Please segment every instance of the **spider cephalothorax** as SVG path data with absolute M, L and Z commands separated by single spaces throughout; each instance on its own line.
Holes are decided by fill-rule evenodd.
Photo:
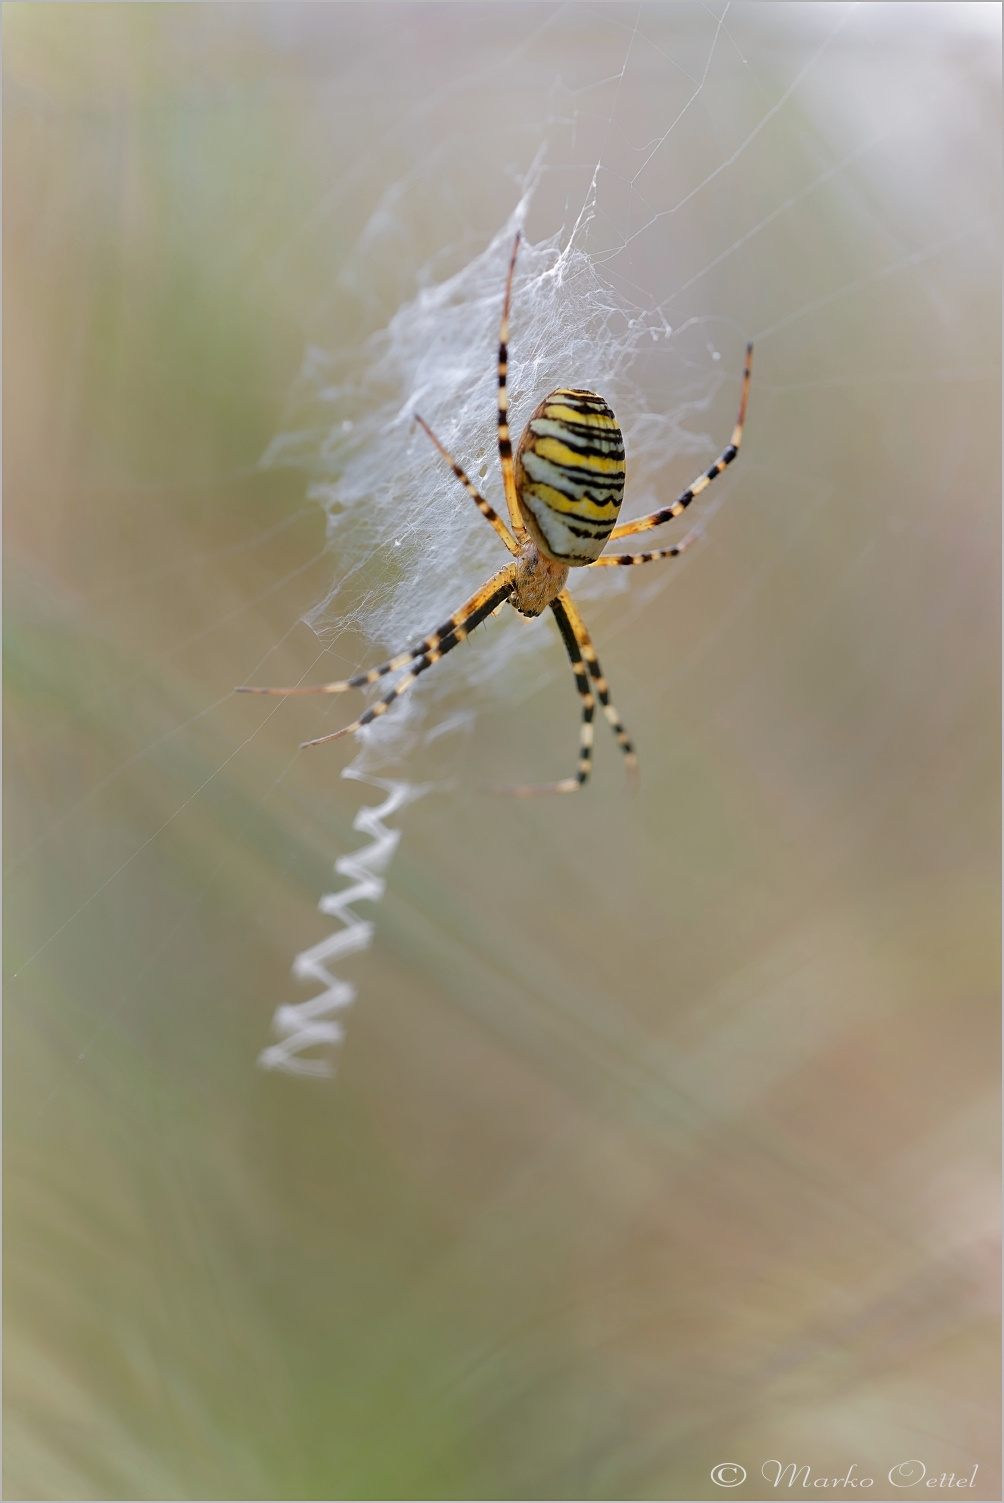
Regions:
M 384 713 L 418 676 L 466 638 L 474 628 L 507 601 L 523 616 L 534 617 L 551 608 L 571 662 L 582 705 L 579 761 L 575 776 L 551 784 L 499 790 L 521 796 L 574 791 L 587 780 L 591 767 L 594 705 L 590 679 L 633 775 L 637 766 L 634 751 L 610 699 L 590 637 L 565 585 L 572 567 L 630 566 L 681 554 L 691 541 L 646 553 L 601 556 L 605 543 L 657 527 L 682 513 L 699 493 L 736 458 L 741 441 L 751 372 L 752 345 L 747 345 L 739 411 L 730 443 L 716 462 L 669 506 L 635 521 L 616 526 L 625 484 L 625 453 L 622 433 L 606 400 L 588 390 L 557 388 L 541 403 L 528 422 L 514 460 L 508 426 L 507 365 L 508 321 L 514 270 L 520 237 L 517 233 L 508 270 L 500 331 L 498 377 L 498 447 L 510 527 L 500 518 L 420 416 L 416 418 L 515 560 L 497 573 L 428 638 L 377 667 L 340 682 L 291 688 L 248 687 L 240 692 L 276 694 L 336 693 L 370 685 L 399 668 L 408 670 L 393 688 L 350 725 L 303 745 L 315 745 L 354 732 Z
M 559 563 L 543 553 L 532 538 L 526 538 L 522 543 L 513 568 L 513 581 L 509 602 L 520 616 L 531 619 L 540 616 L 560 594 L 564 587 L 569 571 L 568 565 Z

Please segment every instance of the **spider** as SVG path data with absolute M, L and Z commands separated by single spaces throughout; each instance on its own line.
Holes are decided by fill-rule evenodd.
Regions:
M 459 644 L 506 601 L 523 617 L 534 618 L 550 607 L 568 654 L 582 706 L 579 757 L 576 775 L 548 784 L 495 790 L 517 796 L 573 792 L 589 778 L 592 759 L 594 702 L 589 677 L 626 760 L 629 782 L 637 782 L 637 757 L 609 695 L 591 639 L 566 586 L 570 568 L 632 566 L 682 554 L 691 541 L 649 552 L 600 556 L 606 543 L 652 529 L 678 516 L 737 456 L 741 442 L 751 373 L 753 344 L 747 344 L 739 411 L 730 442 L 715 463 L 670 505 L 639 519 L 615 527 L 623 496 L 626 469 L 623 437 L 611 408 L 601 396 L 586 390 L 560 387 L 549 394 L 532 415 L 514 456 L 508 426 L 507 351 L 511 294 L 520 236 L 517 232 L 508 268 L 499 339 L 498 374 L 498 449 L 510 524 L 506 525 L 418 413 L 416 419 L 514 559 L 492 577 L 430 636 L 379 666 L 339 682 L 286 688 L 244 686 L 238 692 L 269 694 L 333 694 L 370 685 L 401 668 L 409 669 L 388 693 L 346 727 L 302 744 L 318 745 L 355 732 L 385 713 L 420 675 Z

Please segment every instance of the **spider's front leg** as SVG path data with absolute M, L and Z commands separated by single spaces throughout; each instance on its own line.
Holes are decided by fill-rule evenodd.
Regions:
M 582 703 L 582 715 L 578 764 L 576 776 L 541 785 L 495 786 L 490 791 L 501 796 L 522 798 L 574 792 L 587 782 L 591 768 L 593 740 L 594 699 L 589 686 L 589 679 L 573 629 L 561 604 L 556 599 L 551 605 L 568 654 L 576 684 Z
M 566 614 L 572 631 L 594 682 L 605 716 L 624 755 L 629 788 L 636 792 L 639 781 L 639 773 L 637 756 L 617 711 L 610 699 L 608 687 L 586 626 L 568 591 L 564 590 L 552 607 L 557 618 L 559 606 Z
M 585 785 L 591 772 L 595 703 L 589 680 L 591 675 L 604 711 L 625 756 L 630 787 L 636 790 L 638 781 L 638 763 L 632 744 L 610 699 L 607 685 L 586 627 L 568 592 L 564 590 L 550 604 L 569 658 L 582 704 L 582 715 L 578 764 L 575 776 L 548 784 L 493 788 L 496 794 L 513 797 L 531 797 L 572 792 Z
M 513 587 L 516 566 L 509 565 L 494 576 L 471 597 L 435 632 L 414 648 L 397 655 L 381 666 L 348 679 L 327 684 L 288 688 L 274 687 L 242 686 L 236 692 L 279 695 L 337 693 L 353 688 L 363 688 L 389 673 L 410 665 L 411 671 L 405 674 L 388 694 L 364 712 L 356 721 L 336 732 L 302 743 L 303 747 L 321 744 L 356 731 L 386 712 L 392 703 L 410 687 L 417 677 L 459 644 L 500 605 L 508 599 Z

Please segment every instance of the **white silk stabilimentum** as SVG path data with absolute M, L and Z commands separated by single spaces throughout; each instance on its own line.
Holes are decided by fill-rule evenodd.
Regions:
M 319 911 L 337 919 L 342 927 L 295 957 L 291 973 L 301 982 L 319 984 L 322 990 L 301 1004 L 281 1003 L 273 1017 L 272 1029 L 279 1041 L 262 1050 L 257 1061 L 262 1068 L 298 1075 L 328 1078 L 336 1073 L 329 1049 L 340 1042 L 345 1033 L 336 1016 L 356 999 L 357 987 L 332 975 L 331 966 L 349 955 L 368 948 L 374 935 L 374 923 L 359 918 L 352 906 L 362 901 L 379 902 L 387 884 L 380 874 L 387 869 L 402 832 L 387 828 L 382 821 L 427 792 L 431 786 L 374 778 L 348 767 L 342 775 L 383 789 L 388 795 L 380 805 L 362 807 L 354 821 L 354 829 L 371 836 L 373 842 L 334 862 L 336 873 L 352 880 L 338 892 L 323 895 L 318 904 Z M 321 1045 L 323 1052 L 305 1053 Z

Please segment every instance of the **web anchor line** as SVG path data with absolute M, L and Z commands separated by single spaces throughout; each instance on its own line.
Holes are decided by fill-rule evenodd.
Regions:
M 273 1014 L 272 1029 L 279 1041 L 263 1049 L 257 1058 L 260 1068 L 316 1078 L 332 1078 L 336 1072 L 334 1062 L 326 1055 L 304 1055 L 304 1051 L 320 1046 L 335 1046 L 344 1038 L 344 1028 L 333 1016 L 356 1000 L 357 987 L 334 976 L 329 967 L 351 954 L 370 947 L 376 925 L 357 916 L 352 906 L 362 901 L 379 902 L 387 886 L 381 874 L 388 866 L 400 840 L 401 830 L 388 829 L 382 821 L 427 792 L 433 785 L 378 779 L 346 767 L 342 775 L 382 789 L 389 795 L 380 805 L 362 807 L 353 822 L 353 828 L 372 838 L 372 843 L 334 862 L 335 873 L 351 879 L 351 884 L 337 892 L 323 895 L 318 904 L 319 911 L 338 919 L 343 927 L 295 957 L 291 972 L 299 981 L 320 983 L 324 990 L 301 1004 L 282 1003 Z

